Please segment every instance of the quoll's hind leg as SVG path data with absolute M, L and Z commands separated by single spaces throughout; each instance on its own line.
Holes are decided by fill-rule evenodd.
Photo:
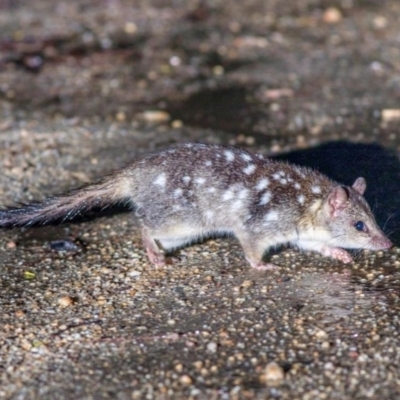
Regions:
M 253 241 L 245 235 L 240 235 L 236 234 L 239 240 L 245 253 L 246 259 L 250 264 L 252 268 L 259 270 L 275 270 L 279 268 L 277 265 L 270 263 L 266 263 L 262 261 L 265 250 L 269 247 L 262 243 Z
M 143 245 L 145 248 L 149 259 L 151 263 L 157 267 L 165 266 L 166 262 L 165 257 L 163 251 L 159 247 L 154 239 L 150 234 L 148 228 L 144 227 L 142 229 L 142 237 Z

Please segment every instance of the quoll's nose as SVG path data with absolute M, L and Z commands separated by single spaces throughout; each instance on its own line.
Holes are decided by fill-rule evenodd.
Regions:
M 373 240 L 374 243 L 377 250 L 384 249 L 388 249 L 392 247 L 393 245 L 393 244 L 388 238 L 383 236 L 384 237 L 378 237 Z

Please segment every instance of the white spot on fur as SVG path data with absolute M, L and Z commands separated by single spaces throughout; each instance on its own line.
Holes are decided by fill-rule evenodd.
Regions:
M 239 200 L 234 201 L 231 205 L 233 211 L 236 211 L 240 209 L 243 205 L 242 200 L 239 199 Z
M 173 195 L 176 198 L 180 197 L 182 195 L 183 191 L 181 188 L 178 188 L 174 190 Z
M 248 175 L 252 174 L 255 171 L 256 167 L 254 164 L 249 164 L 245 169 L 244 167 L 243 172 Z
M 257 190 L 260 191 L 268 187 L 268 186 L 270 182 L 268 178 L 263 178 L 259 180 L 255 187 L 256 187 Z
M 249 191 L 248 189 L 241 189 L 238 194 L 237 196 L 238 198 L 244 200 L 242 199 L 246 199 L 247 196 Z
M 297 182 L 294 184 L 295 189 L 297 189 L 297 190 L 301 189 L 301 185 Z
M 163 187 L 165 187 L 166 183 L 166 174 L 164 173 L 162 173 L 158 175 L 153 182 L 153 184 Z
M 230 162 L 234 160 L 235 157 L 233 152 L 229 150 L 225 150 L 224 153 L 227 160 L 228 161 Z
M 268 222 L 273 221 L 277 221 L 279 217 L 279 215 L 277 211 L 272 210 L 265 215 L 264 219 Z
M 206 182 L 205 178 L 201 177 L 197 177 L 199 178 L 195 178 L 195 182 L 199 185 L 201 185 L 205 183 Z
M 272 197 L 270 192 L 266 192 L 261 196 L 259 204 L 262 205 L 264 205 L 268 203 L 271 199 L 271 197 Z
M 279 173 L 275 173 L 272 175 L 273 179 L 278 180 L 281 178 L 280 174 Z
M 182 179 L 185 184 L 189 184 L 190 180 L 191 182 L 191 177 L 189 176 L 184 176 Z
M 252 158 L 249 154 L 243 153 L 239 156 L 244 160 L 247 161 L 251 161 L 252 159 Z
M 295 168 L 296 173 L 300 176 L 300 177 L 305 178 L 305 174 L 298 168 Z
M 281 181 L 280 182 L 282 185 L 286 185 L 288 181 L 286 180 L 288 179 L 283 178 L 279 180 Z
M 285 176 L 285 172 L 284 171 L 280 171 L 278 172 L 280 176 L 284 177 Z
M 214 212 L 209 210 L 207 211 L 205 211 L 205 215 L 207 219 L 213 219 L 214 215 Z
M 222 199 L 224 201 L 226 201 L 231 200 L 234 196 L 234 194 L 232 190 L 228 190 L 223 194 Z
M 301 195 L 298 196 L 297 199 L 299 203 L 303 205 L 305 201 L 305 196 L 301 194 Z
M 207 190 L 207 192 L 212 193 L 216 192 L 216 191 L 215 187 L 209 187 Z
M 317 194 L 321 193 L 321 188 L 318 186 L 312 186 L 311 189 L 312 193 Z
M 207 160 L 205 163 L 206 166 L 212 166 L 212 161 L 211 160 Z

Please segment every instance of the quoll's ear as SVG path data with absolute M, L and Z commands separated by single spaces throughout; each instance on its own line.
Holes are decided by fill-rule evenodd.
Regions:
M 366 182 L 364 178 L 362 177 L 360 177 L 356 179 L 352 186 L 352 188 L 356 190 L 360 195 L 363 195 L 366 189 Z
M 346 187 L 342 186 L 335 186 L 331 191 L 329 195 L 327 200 L 331 216 L 336 216 L 338 212 L 346 207 L 349 196 L 348 190 Z

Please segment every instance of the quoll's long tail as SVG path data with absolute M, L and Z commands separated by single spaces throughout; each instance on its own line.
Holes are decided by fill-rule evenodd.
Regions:
M 100 182 L 82 187 L 64 195 L 52 197 L 40 202 L 34 202 L 16 207 L 11 207 L 4 209 L 0 209 L 0 228 L 31 227 L 35 226 L 54 225 L 89 217 L 98 216 L 106 209 L 113 206 L 120 205 L 131 207 L 131 199 L 129 193 L 129 185 L 125 177 L 119 176 L 113 176 Z

